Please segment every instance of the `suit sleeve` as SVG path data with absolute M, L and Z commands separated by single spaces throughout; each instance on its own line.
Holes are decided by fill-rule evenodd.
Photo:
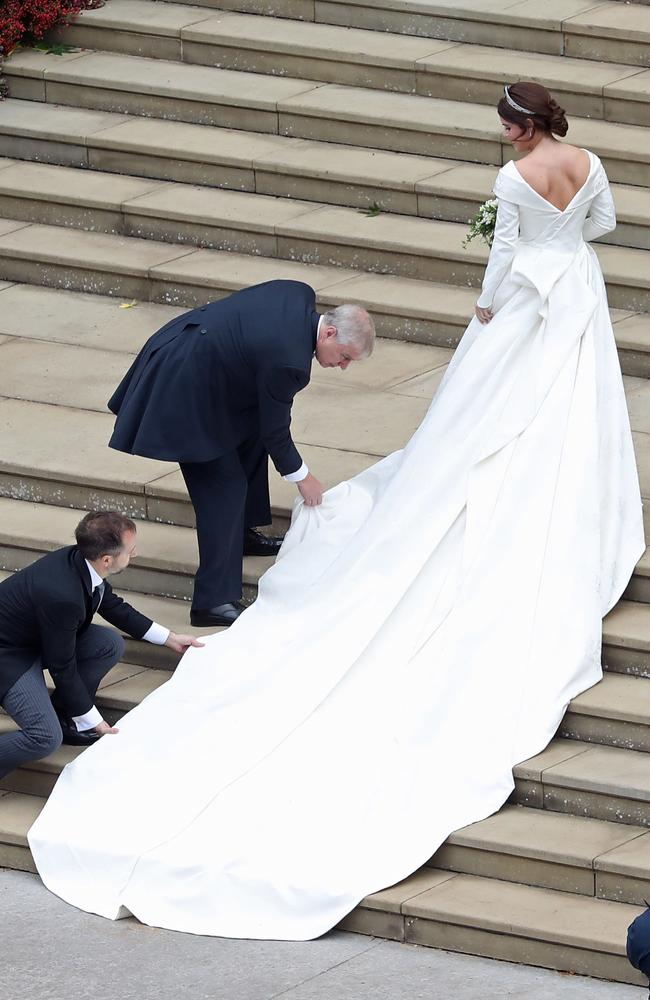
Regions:
M 258 374 L 257 381 L 258 402 L 260 421 L 260 436 L 278 472 L 282 476 L 296 472 L 302 465 L 302 459 L 293 442 L 290 431 L 292 405 L 295 394 L 308 384 L 309 376 L 302 369 L 285 366 L 265 369 Z
M 153 624 L 152 620 L 143 615 L 120 597 L 113 592 L 109 583 L 105 580 L 105 589 L 103 598 L 97 613 L 111 624 L 134 638 L 142 639 Z
M 37 605 L 37 619 L 40 635 L 42 665 L 50 672 L 63 708 L 71 717 L 84 715 L 92 709 L 93 703 L 84 683 L 77 670 L 76 649 L 77 631 L 81 623 L 78 609 L 74 603 L 53 602 L 45 597 Z

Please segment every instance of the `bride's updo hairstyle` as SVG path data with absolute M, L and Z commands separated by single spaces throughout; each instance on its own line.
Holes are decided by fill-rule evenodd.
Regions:
M 536 130 L 564 136 L 568 133 L 568 124 L 565 112 L 553 98 L 548 90 L 540 84 L 532 82 L 519 82 L 505 87 L 505 93 L 499 102 L 497 110 L 500 117 L 523 128 L 527 127 L 528 120 L 532 120 Z

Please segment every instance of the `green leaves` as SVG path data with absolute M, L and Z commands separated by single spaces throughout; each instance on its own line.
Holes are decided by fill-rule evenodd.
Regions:
M 364 215 L 367 217 L 376 217 L 380 215 L 383 211 L 382 207 L 375 200 L 372 204 L 367 207 L 358 209 L 359 213 Z
M 76 51 L 80 51 L 77 47 L 61 43 L 49 43 L 45 41 L 41 41 L 34 44 L 34 48 L 40 51 L 59 56 Z

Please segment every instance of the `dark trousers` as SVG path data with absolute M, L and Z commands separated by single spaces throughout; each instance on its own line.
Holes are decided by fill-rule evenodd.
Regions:
M 236 450 L 206 463 L 181 463 L 180 467 L 195 511 L 199 554 L 199 567 L 194 580 L 193 608 L 206 609 L 239 600 L 242 594 L 242 567 L 244 531 L 248 527 L 270 524 L 271 518 L 268 478 L 268 455 L 260 440 L 246 441 Z
M 58 707 L 56 690 L 51 699 L 46 685 L 40 656 L 29 669 L 14 684 L 3 697 L 2 707 L 19 726 L 18 730 L 0 735 L 0 779 L 26 762 L 42 758 L 53 752 L 61 745 L 62 733 L 57 714 Z M 77 639 L 77 669 L 86 686 L 90 698 L 93 702 L 101 680 L 122 656 L 124 651 L 124 641 L 119 634 L 104 626 L 92 625 Z

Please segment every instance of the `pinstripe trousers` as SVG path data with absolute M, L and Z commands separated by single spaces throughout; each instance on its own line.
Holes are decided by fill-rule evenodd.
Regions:
M 40 656 L 8 691 L 2 701 L 3 710 L 18 724 L 19 729 L 0 735 L 0 779 L 27 761 L 39 759 L 53 752 L 62 744 L 62 732 L 56 709 L 56 691 L 51 700 L 46 684 Z M 98 687 L 102 679 L 120 658 L 124 649 L 124 642 L 121 636 L 105 626 L 91 625 L 77 640 L 77 668 L 93 702 Z

